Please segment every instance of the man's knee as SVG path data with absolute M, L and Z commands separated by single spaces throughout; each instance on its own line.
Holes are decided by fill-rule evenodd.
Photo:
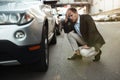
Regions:
M 67 37 L 72 37 L 73 36 L 73 32 L 72 31 L 67 34 L 69 36 Z

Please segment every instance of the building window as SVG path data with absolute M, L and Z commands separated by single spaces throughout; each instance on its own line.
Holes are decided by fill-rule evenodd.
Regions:
M 88 0 L 74 0 L 74 2 L 88 2 Z

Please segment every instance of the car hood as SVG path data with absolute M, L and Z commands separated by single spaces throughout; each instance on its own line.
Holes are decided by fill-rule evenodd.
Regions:
M 7 2 L 3 1 L 1 2 L 0 0 L 0 12 L 4 11 L 3 12 L 5 11 L 6 12 L 14 11 L 12 12 L 19 12 L 27 10 L 33 7 L 37 6 L 41 4 L 41 5 L 43 4 L 39 1 L 25 2 L 20 1 L 22 2 Z

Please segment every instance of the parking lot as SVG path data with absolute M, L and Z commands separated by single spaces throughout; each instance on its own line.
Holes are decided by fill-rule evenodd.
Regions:
M 105 22 L 98 22 L 96 23 L 97 27 L 103 36 L 106 42 L 106 43 L 102 48 L 102 54 L 100 62 L 93 62 L 91 61 L 93 60 L 84 58 L 85 59 L 81 60 L 68 61 L 67 58 L 72 55 L 72 50 L 70 45 L 67 39 L 66 34 L 62 34 L 59 36 L 57 36 L 57 44 L 55 45 L 51 45 L 50 48 L 50 59 L 49 68 L 47 72 L 46 73 L 31 71 L 27 70 L 27 68 L 21 67 L 0 67 L 0 71 L 1 75 L 0 76 L 0 80 L 119 80 L 120 76 L 120 55 L 119 45 L 120 43 L 120 36 L 119 38 L 120 30 L 119 32 L 120 26 L 119 28 L 120 22 L 112 22 L 114 23 L 109 22 L 103 23 Z

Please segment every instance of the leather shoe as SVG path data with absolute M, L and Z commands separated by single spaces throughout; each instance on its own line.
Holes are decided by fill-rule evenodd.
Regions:
M 82 59 L 82 56 L 80 55 L 75 54 L 71 57 L 66 59 L 70 60 L 81 59 Z
M 96 55 L 94 60 L 92 61 L 96 62 L 100 60 L 100 57 L 102 52 L 101 49 L 97 55 Z

